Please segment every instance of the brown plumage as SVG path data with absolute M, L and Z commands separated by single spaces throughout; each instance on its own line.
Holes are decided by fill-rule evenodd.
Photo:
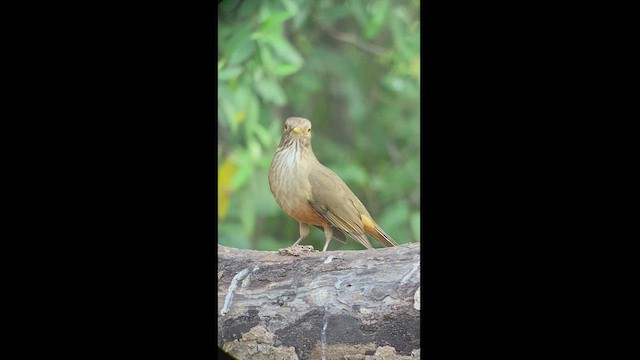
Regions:
M 311 122 L 305 118 L 290 117 L 285 122 L 283 135 L 273 160 L 269 174 L 270 188 L 279 206 L 289 215 L 300 223 L 300 238 L 292 245 L 295 246 L 309 235 L 309 224 L 324 230 L 325 240 L 323 251 L 327 250 L 330 240 L 334 238 L 344 243 L 347 235 L 367 248 L 372 248 L 367 238 L 367 233 L 385 247 L 397 246 L 396 242 L 378 226 L 362 203 L 353 193 L 337 174 L 320 163 L 314 155 L 311 145 Z

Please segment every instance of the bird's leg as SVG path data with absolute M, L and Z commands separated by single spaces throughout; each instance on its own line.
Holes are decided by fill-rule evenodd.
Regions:
M 299 222 L 299 229 L 300 237 L 291 247 L 297 246 L 299 242 L 306 238 L 307 238 L 310 232 L 310 229 L 308 225 L 303 223 Z
M 325 240 L 326 238 L 324 247 L 322 251 L 326 251 L 331 240 L 333 235 L 333 228 L 332 230 L 331 226 L 325 226 L 324 228 Z

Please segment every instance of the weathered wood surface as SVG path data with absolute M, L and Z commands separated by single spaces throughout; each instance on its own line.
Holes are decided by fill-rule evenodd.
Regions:
M 420 243 L 415 243 L 389 248 L 353 251 L 300 251 L 301 247 L 291 249 L 297 254 L 234 249 L 218 245 L 218 346 L 238 359 L 417 359 L 420 352 Z

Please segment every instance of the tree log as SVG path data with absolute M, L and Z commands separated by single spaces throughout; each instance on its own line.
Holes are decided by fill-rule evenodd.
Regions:
M 218 346 L 237 359 L 415 359 L 420 357 L 420 243 L 415 243 L 387 248 L 352 251 L 314 251 L 309 245 L 272 251 L 241 250 L 218 245 Z

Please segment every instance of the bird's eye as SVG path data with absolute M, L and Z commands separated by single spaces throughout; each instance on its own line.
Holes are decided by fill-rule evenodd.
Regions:
M 310 127 L 308 130 L 307 128 L 307 133 L 310 133 L 311 131 Z
M 289 128 L 287 124 L 285 124 L 284 129 L 284 130 L 288 130 L 288 128 Z

